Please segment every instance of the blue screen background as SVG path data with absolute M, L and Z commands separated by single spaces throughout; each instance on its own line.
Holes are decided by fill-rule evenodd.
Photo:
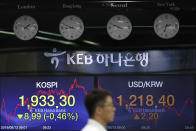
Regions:
M 118 129 L 122 128 L 125 130 L 139 130 L 143 129 L 154 130 L 184 130 L 190 128 L 194 129 L 194 87 L 195 89 L 194 81 L 194 77 L 190 76 L 102 76 L 98 77 L 99 83 L 99 87 L 108 90 L 112 93 L 113 98 L 116 109 L 115 120 L 108 125 L 109 129 Z M 134 120 L 135 115 L 132 110 L 128 110 L 131 109 L 124 106 L 128 103 L 126 102 L 130 103 L 129 96 L 134 95 L 139 96 L 143 94 L 143 108 L 151 109 L 155 106 L 147 107 L 145 103 L 145 96 L 152 94 L 154 98 L 154 105 L 158 105 L 158 109 L 162 108 L 166 111 L 160 114 L 158 120 L 141 120 L 142 114 L 141 113 L 137 113 L 140 118 L 140 120 Z M 163 85 L 162 88 L 132 88 L 128 87 L 128 81 L 163 81 Z M 165 108 L 160 104 L 157 103 L 163 94 L 167 96 L 171 94 L 175 96 L 175 105 L 170 108 Z M 122 106 L 119 106 L 119 99 L 116 98 L 122 94 L 123 98 Z M 140 108 L 140 103 L 139 99 L 134 103 L 138 105 L 132 108 Z
M 85 92 L 87 92 L 94 87 L 94 78 L 86 76 L 75 77 L 71 76 L 67 77 L 52 77 L 46 76 L 48 77 L 42 76 L 44 77 L 0 77 L 1 105 L 1 126 L 27 126 L 29 130 L 42 130 L 44 126 L 51 126 L 51 130 L 79 130 L 83 128 L 87 121 L 89 116 L 84 105 L 84 100 Z M 60 107 L 58 109 L 65 109 L 67 113 L 72 113 L 76 116 L 76 112 L 78 115 L 77 121 L 67 118 L 66 120 L 58 119 L 54 120 L 50 120 L 44 121 L 43 116 L 41 120 L 25 120 L 24 118 L 20 119 L 17 116 L 17 114 L 21 114 L 28 113 L 27 105 L 23 106 L 16 106 L 21 103 L 20 98 L 23 94 L 26 101 L 26 98 L 30 99 L 30 97 L 37 94 L 41 90 L 42 93 L 39 93 L 39 97 L 42 94 L 47 96 L 48 95 L 43 93 L 49 93 L 49 89 L 36 89 L 36 82 L 43 82 L 43 81 L 47 82 L 47 81 L 51 82 L 55 81 L 58 82 L 58 86 L 57 90 L 53 89 L 54 93 L 50 93 L 55 97 L 55 106 L 51 107 L 46 106 L 44 107 L 37 106 L 32 108 L 33 114 L 35 108 L 50 109 L 56 109 L 56 105 Z M 70 91 L 70 95 L 75 95 L 75 105 L 72 107 L 66 106 L 61 108 L 58 103 L 62 101 L 58 98 L 60 97 L 60 92 L 64 91 L 65 94 L 69 95 L 69 90 L 72 85 L 73 89 Z M 59 113 L 55 112 L 53 113 L 56 115 Z M 42 115 L 46 112 L 43 112 Z

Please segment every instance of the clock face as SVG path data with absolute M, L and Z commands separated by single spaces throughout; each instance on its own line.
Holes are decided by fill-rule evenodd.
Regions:
M 120 15 L 116 15 L 114 16 L 108 21 L 107 26 L 107 31 L 110 37 L 116 40 L 123 40 L 127 38 L 131 33 L 132 29 L 132 25 L 130 21 L 126 16 Z
M 83 22 L 79 17 L 72 15 L 68 16 L 67 16 L 62 19 L 59 25 L 59 29 L 61 34 L 65 39 L 70 40 L 75 40 L 77 39 L 83 34 L 84 30 L 84 26 Z
M 178 20 L 174 15 L 170 14 L 163 14 L 159 16 L 155 19 L 154 24 L 154 30 L 155 32 L 160 38 L 167 39 L 173 38 L 178 32 L 179 30 L 179 22 Z
M 14 24 L 13 28 L 14 32 L 19 39 L 24 40 L 29 40 L 33 38 L 34 38 L 38 31 L 38 25 L 35 19 L 30 16 L 22 16 L 18 18 L 17 18 Z

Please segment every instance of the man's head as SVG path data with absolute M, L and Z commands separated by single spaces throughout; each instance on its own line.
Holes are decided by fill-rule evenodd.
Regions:
M 85 98 L 85 104 L 88 112 L 90 116 L 90 118 L 94 118 L 97 117 L 101 119 L 103 119 L 101 120 L 107 123 L 113 121 L 114 117 L 115 110 L 116 110 L 114 106 L 113 107 L 113 103 L 112 98 L 110 93 L 105 90 L 101 89 L 93 89 L 93 90 L 89 92 Z

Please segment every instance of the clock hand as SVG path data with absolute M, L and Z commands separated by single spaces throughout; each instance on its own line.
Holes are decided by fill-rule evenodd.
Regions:
M 28 24 L 28 25 L 23 28 L 26 29 L 32 24 Z
M 165 32 L 167 28 L 171 26 L 171 24 L 166 24 L 165 27 L 164 32 Z
M 74 27 L 67 25 L 66 26 L 63 22 L 63 25 L 71 29 L 76 29 Z
M 17 27 L 18 25 L 22 30 L 23 32 L 25 28 L 24 29 L 25 26 L 23 24 L 19 23 L 17 23 Z
M 168 24 L 166 24 L 164 30 L 165 33 L 168 26 Z
M 112 23 L 111 22 L 112 25 L 120 29 L 124 29 L 123 28 L 119 26 Z

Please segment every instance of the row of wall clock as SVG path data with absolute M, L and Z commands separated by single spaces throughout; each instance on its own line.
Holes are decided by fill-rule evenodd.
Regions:
M 116 15 L 112 17 L 108 20 L 107 27 L 107 32 L 109 36 L 115 40 L 123 40 L 129 37 L 132 31 L 133 27 L 131 22 L 129 18 L 123 15 Z M 177 18 L 173 15 L 171 14 L 166 13 L 159 15 L 154 21 L 154 30 L 155 32 L 160 38 L 167 39 L 173 38 L 178 32 L 179 30 L 179 22 Z M 77 16 L 73 15 L 71 15 L 64 17 L 60 22 L 59 27 L 59 31 L 64 38 L 68 40 L 76 40 L 81 37 L 83 33 L 85 28 L 82 19 Z M 14 32 L 19 39 L 24 40 L 29 40 L 33 38 L 34 38 L 38 31 L 38 24 L 34 18 L 30 16 L 24 15 L 26 16 L 21 16 L 18 18 L 16 20 L 13 27 Z

